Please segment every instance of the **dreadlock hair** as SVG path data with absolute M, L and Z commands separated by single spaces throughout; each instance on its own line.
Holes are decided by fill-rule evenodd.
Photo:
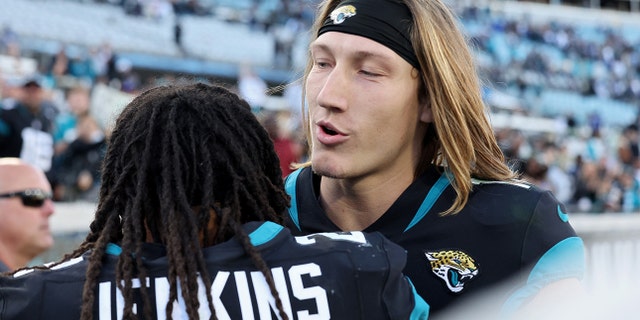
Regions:
M 248 104 L 233 93 L 221 87 L 199 83 L 186 85 L 157 87 L 144 92 L 127 105 L 117 119 L 106 153 L 102 169 L 102 182 L 97 210 L 86 239 L 75 251 L 65 256 L 64 261 L 81 255 L 90 250 L 89 262 L 83 292 L 82 319 L 93 318 L 94 291 L 108 243 L 118 243 L 122 249 L 116 268 L 116 282 L 124 297 L 123 319 L 134 319 L 132 280 L 136 276 L 143 284 L 146 274 L 142 259 L 142 243 L 151 241 L 164 244 L 169 262 L 168 277 L 170 285 L 169 300 L 165 308 L 167 317 L 171 318 L 173 303 L 178 297 L 177 281 L 181 283 L 181 292 L 189 319 L 198 319 L 198 276 L 206 283 L 211 282 L 200 247 L 213 245 L 235 237 L 240 241 L 258 269 L 262 271 L 273 295 L 281 318 L 287 319 L 270 271 L 242 228 L 243 223 L 251 221 L 272 221 L 282 224 L 284 213 L 289 205 L 289 198 L 285 191 L 278 159 L 270 138 L 252 113 Z M 152 318 L 149 296 L 143 285 L 140 291 L 144 306 L 144 317 Z M 210 290 L 205 290 L 212 318 L 216 319 Z

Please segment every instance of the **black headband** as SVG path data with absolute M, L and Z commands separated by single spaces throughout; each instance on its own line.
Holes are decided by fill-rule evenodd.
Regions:
M 419 69 L 419 63 L 412 46 L 410 38 L 410 30 L 413 20 L 411 13 L 405 5 L 396 1 L 384 0 L 345 0 L 338 5 L 325 20 L 318 32 L 318 36 L 326 32 L 333 31 L 341 32 L 365 37 L 375 41 L 391 49 L 399 55 L 414 67 Z

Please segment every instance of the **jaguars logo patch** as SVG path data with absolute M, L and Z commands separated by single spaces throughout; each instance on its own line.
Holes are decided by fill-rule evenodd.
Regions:
M 454 293 L 460 293 L 464 288 L 465 284 L 472 280 L 478 275 L 479 269 L 473 258 L 464 252 L 457 250 L 446 250 L 442 251 L 425 252 L 425 254 L 430 263 L 431 269 L 435 275 L 443 280 L 450 291 Z
M 330 15 L 330 19 L 332 20 L 334 24 L 340 24 L 346 20 L 348 18 L 356 15 L 356 8 L 352 5 L 347 5 L 336 8 L 332 11 Z

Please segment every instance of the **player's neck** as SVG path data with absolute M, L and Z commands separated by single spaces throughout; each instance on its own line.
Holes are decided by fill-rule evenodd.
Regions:
M 11 253 L 6 246 L 0 244 L 0 259 L 9 269 L 13 270 L 24 267 L 29 263 L 29 259 L 20 255 L 16 255 Z
M 320 203 L 330 220 L 340 228 L 345 231 L 363 230 L 375 222 L 383 215 L 414 180 L 412 169 L 382 176 L 368 177 L 361 179 L 337 179 L 322 177 L 320 185 Z

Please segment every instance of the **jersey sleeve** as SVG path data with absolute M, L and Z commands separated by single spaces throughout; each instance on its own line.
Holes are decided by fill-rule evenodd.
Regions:
M 0 276 L 0 320 L 17 319 L 29 319 L 36 316 L 31 312 L 39 309 L 39 307 L 36 303 L 36 299 L 32 299 L 30 292 L 40 292 L 43 288 L 23 278 L 15 278 L 10 275 L 8 276 Z
M 327 293 L 329 306 L 333 317 L 343 319 L 372 319 L 403 320 L 416 319 L 427 320 L 430 307 L 417 293 L 411 282 L 403 273 L 407 257 L 405 250 L 385 237 L 379 232 L 368 233 L 358 232 L 335 232 L 319 233 L 296 237 L 296 242 L 303 246 L 308 246 L 306 253 L 312 253 L 314 257 L 304 257 L 305 260 L 310 258 L 321 266 L 323 276 L 312 280 Z
M 388 274 L 382 293 L 382 306 L 388 315 L 388 319 L 419 319 L 424 320 L 428 319 L 429 311 L 429 306 L 422 297 L 418 295 L 413 285 L 407 276 L 404 275 L 402 271 L 406 263 L 406 252 L 404 249 L 385 238 L 380 233 L 373 233 L 370 237 L 379 237 L 378 240 L 386 253 L 389 265 Z M 360 295 L 366 297 L 371 292 L 376 292 L 376 288 L 368 288 L 368 286 L 375 285 L 375 281 L 366 281 L 365 279 Z M 364 318 L 371 319 L 379 318 L 380 314 L 365 314 Z M 378 308 L 368 308 L 365 306 L 364 310 L 368 311 L 380 312 Z
M 559 203 L 549 191 L 542 193 L 529 222 L 524 240 L 522 254 L 522 265 L 531 267 L 524 270 L 530 270 L 525 285 L 514 292 L 504 305 L 503 312 L 509 313 L 516 310 L 534 296 L 545 286 L 556 281 L 572 278 L 583 279 L 585 272 L 585 257 L 583 240 L 576 233 L 570 224 L 569 217 L 563 204 Z

